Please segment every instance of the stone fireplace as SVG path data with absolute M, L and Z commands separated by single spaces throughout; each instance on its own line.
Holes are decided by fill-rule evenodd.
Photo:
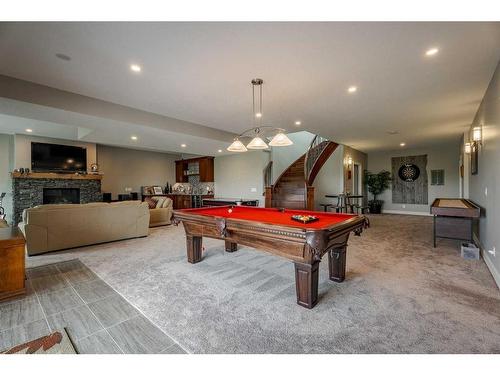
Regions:
M 101 183 L 102 175 L 81 175 L 49 173 L 31 173 L 27 174 L 13 173 L 13 221 L 15 226 L 22 221 L 22 210 L 44 204 L 63 203 L 81 203 L 102 202 Z

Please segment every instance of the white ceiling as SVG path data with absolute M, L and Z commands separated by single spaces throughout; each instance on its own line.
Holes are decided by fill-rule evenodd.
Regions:
M 412 148 L 458 138 L 471 122 L 500 57 L 500 28 L 499 23 L 163 23 L 0 23 L 0 74 L 6 75 L 215 128 L 237 133 L 251 126 L 251 78 L 264 78 L 264 123 L 296 131 L 294 120 L 302 120 L 302 128 L 364 151 L 396 148 L 402 141 Z M 130 63 L 141 64 L 143 71 L 139 74 L 131 73 Z M 429 59 L 424 52 L 435 45 L 440 52 Z M 68 62 L 55 58 L 55 53 L 63 53 L 73 58 Z M 350 96 L 346 91 L 349 85 L 358 85 L 358 92 Z M 153 142 L 157 134 L 147 133 L 143 142 Z M 388 135 L 387 131 L 398 131 L 397 135 Z

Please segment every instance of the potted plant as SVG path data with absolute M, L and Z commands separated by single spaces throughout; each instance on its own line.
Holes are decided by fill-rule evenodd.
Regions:
M 375 174 L 365 170 L 365 181 L 367 185 L 369 191 L 373 196 L 373 200 L 369 200 L 368 203 L 370 213 L 376 214 L 380 214 L 382 209 L 383 201 L 377 199 L 377 196 L 383 193 L 387 189 L 389 188 L 391 179 L 391 172 L 383 170 Z

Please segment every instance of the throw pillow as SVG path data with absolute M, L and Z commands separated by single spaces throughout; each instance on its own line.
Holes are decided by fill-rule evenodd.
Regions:
M 172 201 L 171 199 L 167 197 L 164 202 L 162 208 L 167 208 L 172 206 Z
M 167 199 L 166 197 L 165 197 L 157 197 L 157 201 L 156 208 L 162 208 L 163 204 L 166 198 Z
M 148 204 L 149 208 L 149 209 L 153 209 L 157 207 L 156 206 L 157 202 L 150 197 L 146 197 L 144 201 Z

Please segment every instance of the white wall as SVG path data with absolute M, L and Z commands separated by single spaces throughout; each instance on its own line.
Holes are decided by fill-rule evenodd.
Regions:
M 14 154 L 13 156 L 14 145 L 13 147 L 14 138 L 12 135 L 0 134 L 0 193 L 5 192 L 7 193 L 6 197 L 3 200 L 2 206 L 3 206 L 7 215 L 7 221 L 11 224 L 12 216 L 12 184 L 11 173 L 13 169 L 14 161 Z
M 215 193 L 217 197 L 230 198 L 236 198 L 259 199 L 261 208 L 265 204 L 263 184 L 263 172 L 270 159 L 270 153 L 261 151 L 252 151 L 238 154 L 216 157 L 214 161 L 215 185 Z M 256 191 L 251 191 L 254 187 Z
M 293 141 L 294 145 L 283 147 L 271 147 L 271 160 L 273 161 L 272 170 L 272 177 L 273 184 L 286 169 L 295 161 L 305 153 L 306 153 L 314 136 L 315 135 L 306 131 L 300 131 L 302 132 L 290 133 L 286 135 Z
M 415 149 L 406 149 L 404 148 L 392 151 L 374 152 L 368 154 L 368 170 L 373 173 L 377 173 L 382 170 L 386 170 L 391 172 L 392 167 L 391 162 L 392 157 L 419 155 L 427 154 L 428 194 L 428 205 L 404 204 L 392 204 L 392 189 L 390 188 L 378 197 L 384 201 L 383 211 L 387 211 L 429 213 L 429 208 L 435 198 L 459 197 L 459 150 L 460 144 L 457 138 L 457 142 L 449 143 L 427 148 Z M 430 171 L 433 169 L 445 169 L 445 184 L 441 186 L 430 185 Z M 396 175 L 392 178 L 398 178 Z
M 100 145 L 97 145 L 97 158 L 100 170 L 104 176 L 102 180 L 102 191 L 112 193 L 114 199 L 119 194 L 126 193 L 125 188 L 131 188 L 133 192 L 141 193 L 141 186 L 156 185 L 164 187 L 167 182 L 171 184 L 175 183 L 175 160 L 180 159 L 180 155 L 130 149 Z
M 469 198 L 484 209 L 480 222 L 479 240 L 481 246 L 484 250 L 483 255 L 484 259 L 497 283 L 500 286 L 500 182 L 500 64 L 499 64 L 490 83 L 471 127 L 483 125 L 483 141 L 478 154 L 478 175 L 467 174 L 469 181 Z M 487 250 L 491 250 L 496 248 L 496 255 L 490 254 Z M 470 164 L 470 155 L 466 159 Z
M 96 163 L 96 144 L 92 143 L 74 141 L 59 139 L 16 134 L 14 137 L 14 168 L 31 168 L 31 143 L 36 142 L 83 147 L 87 149 L 87 170 L 90 170 L 90 166 L 94 163 Z

